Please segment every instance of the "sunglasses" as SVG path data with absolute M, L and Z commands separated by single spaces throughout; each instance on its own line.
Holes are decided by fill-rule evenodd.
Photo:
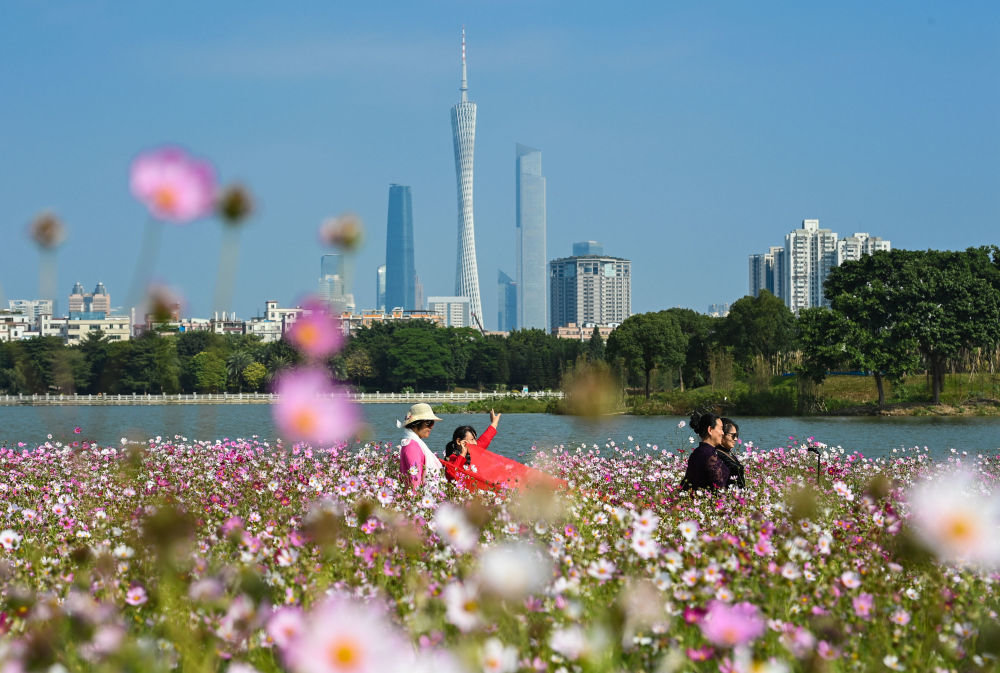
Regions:
M 724 433 L 724 436 L 735 440 L 739 438 L 739 437 L 738 433 Z

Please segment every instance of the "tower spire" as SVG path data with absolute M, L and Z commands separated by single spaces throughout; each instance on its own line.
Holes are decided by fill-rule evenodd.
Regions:
M 466 50 L 465 28 L 463 24 L 462 31 L 461 54 L 462 70 L 462 74 L 460 90 L 461 94 L 461 102 L 467 102 L 468 98 L 467 93 L 468 89 L 467 82 Z

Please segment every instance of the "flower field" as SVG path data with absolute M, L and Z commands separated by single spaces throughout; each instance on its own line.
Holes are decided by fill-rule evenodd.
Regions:
M 879 461 L 824 448 L 821 483 L 817 485 L 816 456 L 797 444 L 766 450 L 743 446 L 748 489 L 696 496 L 677 491 L 687 452 L 620 444 L 565 447 L 537 455 L 535 465 L 570 481 L 566 493 L 467 494 L 446 482 L 431 483 L 416 495 L 402 490 L 394 446 L 353 444 L 321 449 L 240 439 L 200 442 L 177 437 L 115 447 L 55 442 L 0 453 L 0 489 L 4 503 L 0 527 L 0 671 L 459 671 L 686 671 L 995 670 L 997 666 L 1000 457 L 956 455 L 935 464 L 918 448 Z

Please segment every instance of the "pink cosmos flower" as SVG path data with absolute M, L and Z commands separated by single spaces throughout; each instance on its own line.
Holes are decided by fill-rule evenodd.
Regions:
M 699 625 L 704 636 L 715 645 L 725 647 L 733 647 L 747 644 L 761 636 L 764 631 L 765 623 L 756 606 L 746 602 L 742 602 L 732 606 L 719 601 L 712 601 L 709 606 L 709 610 L 705 618 Z
M 148 598 L 145 589 L 141 586 L 134 586 L 127 591 L 125 600 L 129 605 L 138 606 L 147 602 Z
M 343 342 L 343 335 L 339 319 L 330 313 L 328 308 L 317 300 L 308 300 L 305 306 L 305 310 L 291 327 L 288 338 L 292 344 L 308 357 L 315 360 L 324 359 L 334 354 L 341 346 Z
M 79 434 L 82 432 L 82 428 L 78 426 L 76 427 L 75 427 L 73 431 L 75 434 Z
M 334 387 L 326 373 L 318 369 L 300 369 L 289 371 L 281 375 L 275 388 L 279 398 L 273 409 L 274 419 L 284 436 L 295 441 L 304 441 L 319 445 L 326 445 L 349 438 L 357 429 L 360 421 L 357 406 L 351 403 L 341 391 Z
M 275 611 L 268 621 L 266 628 L 268 636 L 282 649 L 288 648 L 303 632 L 305 623 L 302 612 L 299 608 L 284 607 Z
M 856 615 L 866 620 L 870 618 L 873 606 L 873 595 L 866 593 L 862 593 L 852 599 L 852 604 Z
M 164 147 L 140 154 L 132 163 L 130 171 L 130 187 L 133 195 L 147 207 L 156 219 L 183 224 L 213 213 L 216 193 L 216 179 L 214 170 L 208 162 L 192 157 L 178 147 Z

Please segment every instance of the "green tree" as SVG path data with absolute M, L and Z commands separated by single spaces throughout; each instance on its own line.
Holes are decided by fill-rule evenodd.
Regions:
M 366 349 L 359 347 L 351 348 L 344 354 L 344 367 L 347 378 L 354 381 L 360 387 L 362 380 L 370 378 L 374 375 L 375 371 L 371 358 Z
M 620 356 L 629 370 L 642 372 L 645 379 L 645 397 L 649 399 L 651 374 L 655 368 L 673 369 L 683 365 L 687 344 L 687 338 L 682 332 L 675 318 L 665 310 L 657 313 L 644 313 L 631 316 L 612 332 L 607 342 L 607 357 L 612 361 Z
M 680 389 L 684 391 L 686 383 L 689 387 L 699 387 L 708 383 L 710 367 L 710 355 L 713 329 L 722 319 L 710 316 L 685 308 L 672 308 L 665 311 L 676 319 L 682 332 L 688 338 L 684 364 L 679 369 Z
M 495 387 L 499 384 L 506 386 L 510 378 L 510 371 L 507 354 L 506 339 L 497 335 L 489 335 L 474 342 L 472 355 L 467 369 L 466 380 L 481 389 L 488 385 Z
M 229 385 L 233 387 L 234 383 L 240 393 L 242 391 L 243 382 L 242 373 L 254 360 L 251 354 L 245 350 L 236 350 L 229 354 L 225 362 Z
M 746 296 L 733 303 L 728 314 L 719 326 L 718 335 L 722 345 L 730 347 L 738 364 L 746 370 L 750 368 L 756 355 L 765 358 L 773 373 L 777 373 L 796 349 L 796 323 L 794 315 L 782 300 L 764 289 L 757 297 Z
M 265 381 L 268 373 L 267 368 L 262 364 L 258 362 L 251 362 L 242 372 L 242 376 L 243 380 L 251 391 L 257 392 Z
M 601 335 L 599 327 L 595 324 L 588 342 L 586 351 L 588 360 L 592 362 L 597 362 L 603 360 L 606 348 L 604 340 Z
M 225 361 L 213 351 L 204 351 L 192 357 L 192 368 L 197 391 L 204 393 L 213 393 L 221 391 L 225 388 L 227 375 Z
M 450 353 L 440 344 L 431 330 L 417 328 L 400 328 L 395 331 L 393 341 L 388 353 L 388 362 L 390 369 L 390 380 L 395 389 L 410 387 L 418 389 L 442 388 L 449 375 L 445 365 Z
M 165 337 L 160 336 L 154 343 L 155 386 L 159 393 L 174 394 L 180 392 L 180 360 L 177 354 L 175 336 Z

